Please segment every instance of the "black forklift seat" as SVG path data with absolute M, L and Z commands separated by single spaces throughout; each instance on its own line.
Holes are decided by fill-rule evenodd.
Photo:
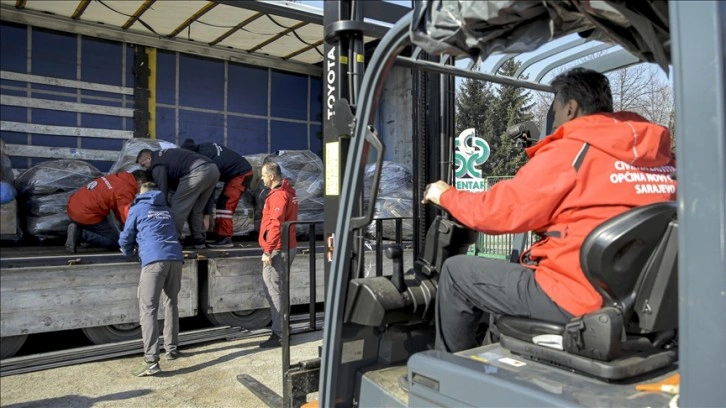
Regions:
M 510 316 L 503 316 L 494 323 L 501 334 L 500 342 L 503 347 L 523 356 L 581 372 L 606 380 L 623 380 L 671 365 L 677 360 L 678 305 L 677 300 L 677 224 L 675 202 L 663 202 L 634 208 L 603 223 L 589 234 L 582 246 L 580 260 L 585 275 L 603 297 L 602 309 L 573 319 L 565 325 L 550 322 Z

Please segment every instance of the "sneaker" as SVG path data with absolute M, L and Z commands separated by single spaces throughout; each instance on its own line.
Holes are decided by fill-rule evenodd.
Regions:
M 199 239 L 195 239 L 191 237 L 188 237 L 182 241 L 182 246 L 185 248 L 201 249 L 205 249 L 206 248 L 206 244 L 204 238 Z
M 166 360 L 175 360 L 180 357 L 180 353 L 178 349 L 173 349 L 167 352 L 166 352 L 165 356 Z
M 280 339 L 278 335 L 274 333 L 272 333 L 269 339 L 263 342 L 258 346 L 261 348 L 273 348 L 280 347 L 281 345 Z
M 208 243 L 207 246 L 211 248 L 230 248 L 234 247 L 234 243 L 233 243 L 231 238 L 229 237 L 225 237 L 217 240 L 211 243 Z
M 67 237 L 65 245 L 66 251 L 70 253 L 75 254 L 77 249 L 78 244 L 80 240 L 81 234 L 81 230 L 77 224 L 71 221 L 67 228 Z
M 131 373 L 137 377 L 151 376 L 156 374 L 161 371 L 160 367 L 158 362 L 149 362 L 144 359 L 142 365 Z

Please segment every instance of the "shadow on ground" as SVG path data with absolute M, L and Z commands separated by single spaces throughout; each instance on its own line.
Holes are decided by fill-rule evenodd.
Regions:
M 153 391 L 149 389 L 143 389 L 139 390 L 127 391 L 96 397 L 87 397 L 79 395 L 70 395 L 59 397 L 45 399 L 25 402 L 15 404 L 5 405 L 4 408 L 19 408 L 42 407 L 91 407 L 100 402 L 107 401 L 117 401 L 134 398 L 149 394 Z

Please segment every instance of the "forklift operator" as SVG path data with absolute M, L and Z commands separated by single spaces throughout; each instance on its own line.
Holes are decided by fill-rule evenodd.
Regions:
M 607 77 L 595 71 L 577 68 L 557 76 L 551 84 L 555 91 L 553 133 L 526 150 L 529 160 L 512 179 L 501 181 L 488 191 L 480 192 L 459 191 L 441 180 L 427 186 L 422 202 L 439 205 L 467 227 L 489 234 L 536 232 L 543 238 L 526 251 L 519 264 L 465 255 L 454 256 L 445 261 L 439 278 L 436 308 L 436 349 L 455 352 L 478 346 L 476 332 L 480 323 L 493 322 L 498 316 L 507 315 L 538 319 L 564 324 L 574 316 L 579 316 L 601 308 L 603 300 L 584 275 L 579 258 L 581 245 L 588 234 L 601 223 L 633 207 L 675 199 L 676 182 L 668 176 L 675 171 L 669 131 L 632 112 L 613 112 L 612 95 Z

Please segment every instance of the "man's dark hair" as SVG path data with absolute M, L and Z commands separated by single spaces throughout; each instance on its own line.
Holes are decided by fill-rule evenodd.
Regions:
M 598 72 L 592 70 L 581 68 L 574 68 L 563 73 L 554 78 L 551 84 L 555 91 L 557 100 L 562 104 L 566 103 L 570 100 L 575 100 L 579 105 L 585 115 L 603 112 L 613 112 L 613 102 L 612 95 L 608 78 L 604 75 Z
M 147 182 L 151 180 L 151 178 L 146 170 L 142 170 L 138 169 L 140 170 L 134 170 L 131 174 L 133 175 L 137 182 L 143 183 Z
M 196 151 L 197 147 L 197 146 L 194 140 L 190 138 L 188 138 L 184 140 L 185 141 L 181 144 L 181 148 L 193 151 Z
M 145 182 L 141 184 L 140 189 L 140 193 L 143 193 L 158 189 L 158 185 L 153 182 Z
M 147 154 L 147 153 L 151 155 L 152 154 L 152 150 L 148 149 L 142 149 L 138 154 L 136 159 L 136 163 L 139 163 L 139 161 L 143 155 Z
M 272 174 L 274 175 L 276 179 L 282 179 L 281 168 L 277 162 L 271 160 L 264 162 L 263 166 L 267 172 Z

